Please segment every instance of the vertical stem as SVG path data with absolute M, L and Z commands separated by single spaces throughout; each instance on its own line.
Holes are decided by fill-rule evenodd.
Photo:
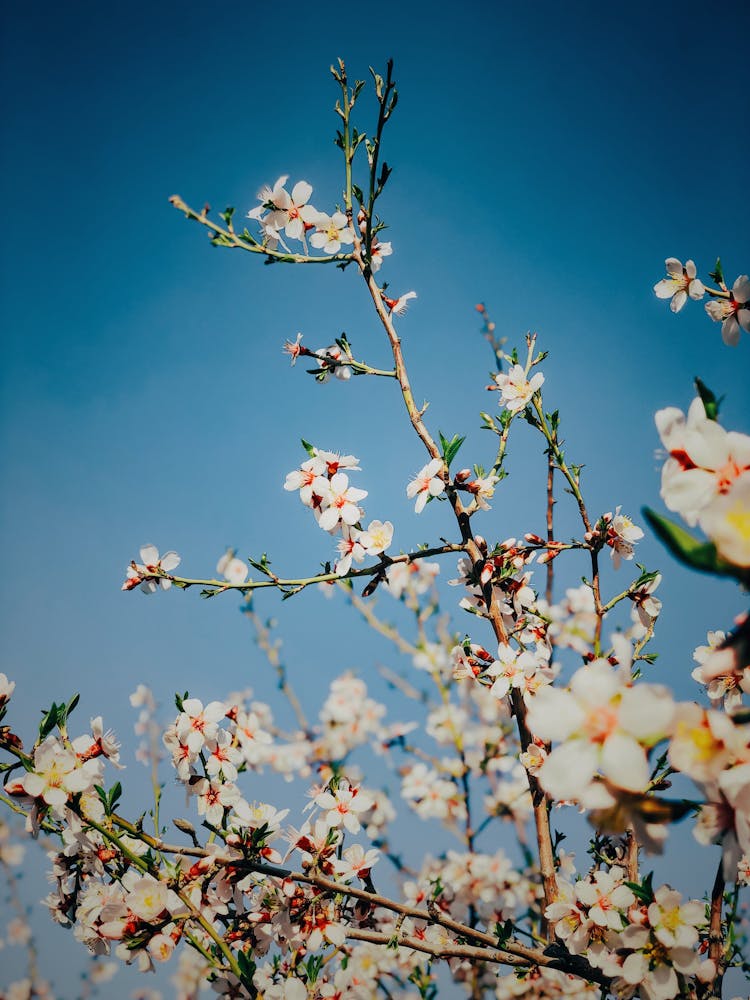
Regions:
M 723 859 L 720 858 L 711 894 L 710 908 L 709 941 L 708 957 L 714 962 L 716 973 L 711 986 L 710 997 L 720 1000 L 722 993 L 724 949 L 724 940 L 722 928 L 722 915 L 723 899 L 725 884 L 723 874 Z
M 548 448 L 547 493 L 546 526 L 547 530 L 547 541 L 551 543 L 554 539 L 553 520 L 553 511 L 555 502 L 553 493 L 554 483 L 554 457 Z M 546 581 L 545 596 L 547 604 L 551 606 L 553 599 L 554 567 L 554 560 L 549 559 L 546 565 Z

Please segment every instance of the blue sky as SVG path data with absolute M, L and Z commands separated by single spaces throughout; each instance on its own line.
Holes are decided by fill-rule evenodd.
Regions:
M 704 5 L 606 7 L 591 3 L 519 5 L 477 2 L 447 7 L 408 1 L 364 10 L 291 3 L 280 14 L 254 3 L 106 5 L 82 2 L 5 6 L 2 48 L 4 190 L 2 432 L 3 462 L 2 670 L 17 679 L 17 718 L 32 723 L 43 701 L 82 690 L 81 724 L 106 705 L 106 719 L 128 741 L 133 720 L 126 697 L 139 681 L 149 683 L 167 707 L 176 688 L 207 698 L 250 684 L 264 690 L 251 637 L 232 597 L 203 604 L 195 593 L 144 596 L 119 593 L 125 566 L 145 541 L 180 551 L 186 575 L 208 575 L 227 544 L 247 555 L 267 551 L 284 572 L 312 572 L 330 553 L 328 541 L 280 485 L 301 457 L 299 437 L 360 457 L 368 514 L 394 520 L 398 548 L 452 531 L 444 507 L 434 503 L 418 522 L 403 486 L 425 460 L 389 384 L 372 379 L 320 387 L 284 359 L 280 345 L 300 329 L 312 348 L 346 330 L 357 351 L 374 365 L 388 366 L 387 351 L 353 272 L 264 266 L 256 259 L 215 249 L 166 202 L 175 190 L 195 206 L 253 208 L 257 190 L 284 172 L 312 183 L 316 207 L 325 208 L 341 197 L 329 63 L 341 54 L 354 77 L 394 56 L 401 100 L 385 142 L 394 173 L 380 207 L 395 251 L 382 270 L 396 292 L 415 288 L 420 296 L 399 327 L 417 398 L 430 399 L 429 427 L 469 435 L 464 460 L 489 463 L 491 447 L 476 414 L 496 404 L 483 390 L 491 364 L 473 306 L 482 299 L 512 344 L 533 329 L 551 355 L 545 364 L 547 404 L 561 409 L 570 458 L 586 463 L 585 483 L 593 510 L 659 506 L 654 410 L 668 404 L 687 407 L 696 373 L 725 398 L 725 424 L 747 432 L 748 337 L 731 352 L 697 303 L 676 317 L 651 293 L 666 256 L 693 257 L 704 276 L 720 253 L 730 282 L 750 265 L 744 217 L 748 139 L 740 114 L 748 80 L 732 41 L 750 27 L 746 4 L 730 3 L 711 21 Z M 688 576 L 648 537 L 638 550 L 641 562 L 664 571 L 665 614 L 657 635 L 660 679 L 692 696 L 691 655 L 708 628 L 727 627 L 742 605 L 732 586 Z M 308 696 L 343 668 L 356 666 L 370 682 L 374 660 L 391 655 L 315 593 L 281 605 L 270 595 L 260 609 L 279 618 L 290 668 Z M 523 427 L 511 449 L 511 475 L 481 530 L 494 540 L 543 527 L 543 461 L 538 444 Z M 124 975 L 112 996 L 129 996 Z M 571 566 L 571 583 L 586 570 Z

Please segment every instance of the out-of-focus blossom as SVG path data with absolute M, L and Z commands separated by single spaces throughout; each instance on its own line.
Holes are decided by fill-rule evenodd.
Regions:
M 750 471 L 745 471 L 735 479 L 726 492 L 714 499 L 700 514 L 699 522 L 702 529 L 715 545 L 719 555 L 735 566 L 750 567 Z
M 718 422 L 707 417 L 703 401 L 698 397 L 691 404 L 686 417 L 678 408 L 670 407 L 657 411 L 655 420 L 662 442 L 669 455 L 662 469 L 661 495 L 668 509 L 677 512 L 692 526 L 696 525 L 702 512 L 719 496 L 727 493 L 737 478 L 750 469 L 750 436 L 731 431 L 727 432 Z
M 218 574 L 223 575 L 228 582 L 234 584 L 244 584 L 248 575 L 248 567 L 242 560 L 236 557 L 233 549 L 229 549 L 219 560 L 217 564 L 216 570 Z

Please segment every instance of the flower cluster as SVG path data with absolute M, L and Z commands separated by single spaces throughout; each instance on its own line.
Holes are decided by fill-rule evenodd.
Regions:
M 337 546 L 339 556 L 334 565 L 334 571 L 339 576 L 346 576 L 350 571 L 353 563 L 362 563 L 367 556 L 382 555 L 390 546 L 393 534 L 393 523 L 373 520 L 365 531 L 360 525 L 365 513 L 358 503 L 367 496 L 368 492 L 349 485 L 349 476 L 342 470 L 359 471 L 357 459 L 350 455 L 344 456 L 310 447 L 311 457 L 287 475 L 284 486 L 286 491 L 298 491 L 302 503 L 312 511 L 319 526 L 331 534 L 340 533 L 342 537 Z
M 311 247 L 330 256 L 340 254 L 343 245 L 351 245 L 354 240 L 354 234 L 345 214 L 337 210 L 329 215 L 314 208 L 310 201 L 313 189 L 306 181 L 298 181 L 289 193 L 285 186 L 288 179 L 286 175 L 278 178 L 273 187 L 263 187 L 258 196 L 260 204 L 246 215 L 260 224 L 264 247 L 274 250 L 280 245 L 285 251 L 291 252 L 284 238 L 302 243 L 307 253 L 307 236 Z
M 655 284 L 654 290 L 658 298 L 670 299 L 670 309 L 677 314 L 689 299 L 700 300 L 707 294 L 713 297 L 704 306 L 711 319 L 722 324 L 721 332 L 724 343 L 735 347 L 739 342 L 741 331 L 750 332 L 750 277 L 740 274 L 729 291 L 724 281 L 718 261 L 716 272 L 710 276 L 720 285 L 718 290 L 709 289 L 697 276 L 695 261 L 689 260 L 683 265 L 677 258 L 667 258 L 665 264 L 668 276 Z

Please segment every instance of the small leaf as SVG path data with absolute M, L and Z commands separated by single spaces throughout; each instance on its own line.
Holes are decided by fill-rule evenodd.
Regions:
M 695 377 L 694 383 L 697 391 L 703 403 L 707 418 L 715 422 L 718 418 L 719 410 L 723 397 L 718 399 L 699 377 Z
M 724 277 L 721 259 L 717 257 L 713 272 L 709 272 L 709 277 L 718 285 L 724 285 Z
M 304 439 L 301 439 L 302 446 L 307 452 L 310 457 L 315 457 L 316 451 L 315 447 L 308 442 Z
M 224 211 L 219 213 L 220 216 L 225 222 L 228 227 L 231 225 L 231 220 L 235 212 L 235 208 L 229 205 Z
M 443 453 L 443 458 L 448 468 L 465 440 L 465 436 L 454 435 L 449 442 L 440 431 L 439 436 Z

